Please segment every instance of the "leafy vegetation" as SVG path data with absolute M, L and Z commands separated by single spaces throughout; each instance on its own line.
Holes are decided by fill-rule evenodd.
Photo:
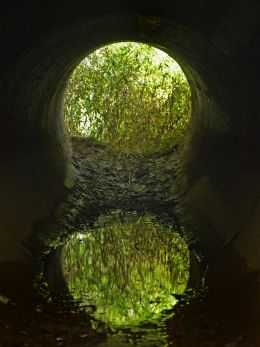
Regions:
M 189 275 L 189 254 L 187 246 L 181 237 L 169 228 L 165 228 L 155 223 L 151 216 L 144 216 L 139 218 L 134 214 L 128 214 L 123 222 L 110 216 L 99 219 L 97 229 L 91 232 L 79 233 L 72 236 L 64 249 L 64 272 L 69 288 L 75 299 L 82 299 L 85 305 L 95 305 L 96 309 L 94 313 L 95 318 L 102 321 L 111 326 L 137 326 L 142 322 L 157 322 L 164 310 L 171 309 L 177 301 L 173 295 L 183 293 L 186 287 Z
M 190 89 L 186 78 L 179 66 L 172 58 L 165 53 L 151 46 L 130 42 L 126 42 L 109 45 L 97 50 L 82 61 L 74 71 L 68 83 L 65 95 L 64 107 L 65 123 L 71 135 L 76 136 L 89 136 L 109 143 L 117 149 L 138 152 L 153 151 L 159 147 L 163 147 L 171 143 L 178 143 L 184 135 L 185 130 L 189 121 L 191 112 Z

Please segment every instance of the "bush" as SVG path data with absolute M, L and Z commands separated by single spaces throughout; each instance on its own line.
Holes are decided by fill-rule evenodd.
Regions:
M 190 90 L 186 77 L 176 62 L 165 53 L 151 46 L 130 42 L 109 45 L 97 50 L 80 63 L 73 73 L 68 83 L 65 96 L 65 122 L 71 136 L 90 136 L 98 140 L 107 142 L 119 150 L 142 152 L 151 151 L 171 143 L 178 143 L 183 136 L 189 120 L 191 111 Z

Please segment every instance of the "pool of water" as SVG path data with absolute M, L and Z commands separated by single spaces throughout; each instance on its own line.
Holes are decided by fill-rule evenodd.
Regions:
M 165 321 L 174 315 L 174 308 L 180 296 L 185 292 L 189 278 L 189 250 L 183 239 L 169 227 L 164 227 L 158 224 L 149 216 L 138 217 L 130 215 L 123 220 L 118 220 L 107 217 L 102 217 L 93 230 L 87 230 L 72 235 L 63 249 L 63 269 L 70 294 L 91 317 L 93 327 L 98 331 L 104 332 L 108 337 L 107 341 L 99 344 L 99 346 L 128 346 L 132 345 L 145 346 L 170 346 L 165 325 Z

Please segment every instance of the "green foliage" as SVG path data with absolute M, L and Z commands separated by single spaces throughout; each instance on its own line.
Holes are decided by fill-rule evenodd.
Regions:
M 130 42 L 109 45 L 97 50 L 82 61 L 75 70 L 70 79 L 66 90 L 64 106 L 65 114 L 65 122 L 70 134 L 74 136 L 89 136 L 109 143 L 116 148 L 122 150 L 142 152 L 154 150 L 171 142 L 175 143 L 179 141 L 182 136 L 190 118 L 191 109 L 189 85 L 185 76 L 177 63 L 165 53 L 151 46 Z
M 173 294 L 182 294 L 186 287 L 189 275 L 189 254 L 187 246 L 180 236 L 169 229 L 156 224 L 151 217 L 147 216 L 138 219 L 134 214 L 129 214 L 124 222 L 120 222 L 109 217 L 100 220 L 96 230 L 82 234 L 74 234 L 64 248 L 64 271 L 69 287 L 75 299 L 83 299 L 86 305 L 96 305 L 95 318 L 102 321 L 111 326 L 136 326 L 142 322 L 149 322 L 156 323 L 164 310 L 171 309 L 177 301 Z

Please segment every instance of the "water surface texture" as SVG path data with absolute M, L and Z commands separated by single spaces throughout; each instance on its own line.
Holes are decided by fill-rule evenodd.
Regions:
M 189 254 L 188 247 L 180 236 L 169 228 L 165 228 L 154 222 L 152 218 L 148 216 L 138 218 L 132 215 L 120 220 L 109 217 L 101 217 L 94 230 L 73 234 L 64 248 L 63 259 L 64 272 L 69 289 L 75 300 L 80 300 L 83 307 L 89 311 L 93 319 L 93 323 L 99 330 L 101 325 L 112 334 L 116 332 L 116 336 L 110 337 L 104 346 L 113 345 L 167 346 L 167 336 L 164 330 L 164 321 L 174 314 L 173 306 L 178 302 L 174 295 L 180 295 L 185 291 L 189 277 Z

